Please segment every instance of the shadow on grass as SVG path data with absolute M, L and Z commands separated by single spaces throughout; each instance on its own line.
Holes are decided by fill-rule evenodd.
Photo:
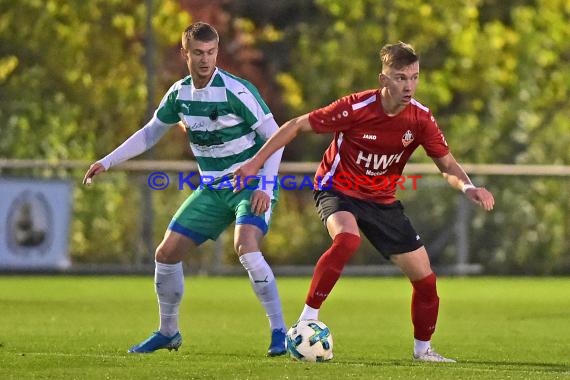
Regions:
M 349 361 L 333 360 L 331 364 L 336 363 L 345 365 L 377 367 L 384 366 L 410 367 L 419 366 L 447 366 L 461 368 L 472 368 L 481 367 L 505 370 L 508 369 L 514 369 L 518 371 L 526 371 L 530 370 L 554 372 L 561 373 L 570 372 L 570 365 L 551 363 L 527 362 L 505 361 L 487 361 L 465 360 L 454 363 L 433 363 L 419 362 L 411 360 L 405 360 L 400 360 L 368 361 Z
M 565 372 L 570 371 L 570 367 L 569 365 L 554 363 L 527 362 L 506 361 L 487 361 L 467 360 L 457 364 L 481 365 L 491 367 L 513 367 L 517 369 L 522 369 L 529 370 L 527 369 L 547 370 L 555 372 Z
M 321 365 L 334 366 L 338 365 L 360 367 L 408 367 L 431 366 L 443 367 L 462 369 L 489 369 L 505 371 L 511 370 L 519 372 L 522 371 L 532 371 L 558 373 L 565 373 L 570 372 L 570 366 L 565 364 L 555 363 L 512 361 L 462 360 L 456 363 L 432 363 L 420 362 L 409 359 L 395 359 L 374 361 L 366 360 L 359 361 L 351 360 L 343 360 L 336 358 L 328 362 L 322 363 L 308 363 L 295 360 L 286 355 L 275 357 L 267 357 L 262 353 L 252 352 L 248 353 L 240 352 L 239 354 L 234 352 L 210 351 L 201 351 L 199 352 L 187 351 L 172 354 L 184 357 L 191 357 L 195 360 L 201 358 L 207 361 L 215 361 L 219 358 L 227 362 L 235 360 L 236 361 L 249 360 L 254 361 L 261 360 L 269 362 L 287 362 L 302 365 Z M 125 356 L 130 356 L 133 354 L 128 354 Z M 141 356 L 148 357 L 146 354 Z

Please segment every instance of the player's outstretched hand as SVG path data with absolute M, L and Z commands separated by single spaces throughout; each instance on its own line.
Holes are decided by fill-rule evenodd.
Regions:
M 467 189 L 465 193 L 466 196 L 473 201 L 478 204 L 484 209 L 488 211 L 492 210 L 494 206 L 494 198 L 491 192 L 486 189 L 487 188 L 481 187 L 477 187 L 475 188 Z
M 232 184 L 234 192 L 238 192 L 245 188 L 248 182 L 255 179 L 260 168 L 253 162 L 249 160 L 239 167 L 233 172 Z
M 85 185 L 91 185 L 92 181 L 92 178 L 96 175 L 101 173 L 105 171 L 104 167 L 101 163 L 97 162 L 93 164 L 92 164 L 86 172 L 82 183 Z
M 266 212 L 269 208 L 271 204 L 271 200 L 268 194 L 261 190 L 254 190 L 251 196 L 251 209 L 254 214 L 259 216 Z

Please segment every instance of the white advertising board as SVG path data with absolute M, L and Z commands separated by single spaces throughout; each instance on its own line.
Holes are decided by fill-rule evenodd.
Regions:
M 0 178 L 0 269 L 64 269 L 70 266 L 69 254 L 68 250 L 72 196 L 72 187 L 70 182 L 59 180 L 26 179 L 12 178 Z

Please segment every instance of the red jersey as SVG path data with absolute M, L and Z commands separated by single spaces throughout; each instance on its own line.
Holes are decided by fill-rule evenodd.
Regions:
M 396 186 L 379 186 L 391 178 L 400 178 L 406 163 L 416 148 L 421 145 L 430 157 L 439 158 L 448 154 L 449 150 L 444 137 L 429 109 L 413 99 L 401 112 L 394 116 L 387 116 L 382 107 L 380 90 L 376 89 L 352 94 L 344 97 L 325 107 L 315 110 L 309 114 L 309 121 L 312 128 L 316 133 L 335 133 L 334 138 L 325 152 L 315 176 L 315 188 L 325 189 L 331 188 L 352 197 L 387 204 L 396 201 Z

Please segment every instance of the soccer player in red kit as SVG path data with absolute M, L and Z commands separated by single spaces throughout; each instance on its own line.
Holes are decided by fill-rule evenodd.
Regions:
M 416 148 L 421 145 L 442 173 L 454 175 L 464 182 L 463 191 L 467 197 L 488 211 L 493 208 L 494 198 L 488 190 L 473 185 L 465 172 L 450 153 L 447 143 L 430 110 L 413 98 L 419 78 L 419 57 L 410 45 L 401 42 L 385 45 L 380 52 L 382 70 L 379 76 L 380 88 L 348 95 L 327 106 L 288 121 L 271 137 L 254 157 L 234 172 L 235 181 L 255 174 L 269 156 L 292 140 L 301 132 L 334 133 L 334 138 L 324 155 L 316 174 L 314 196 L 317 209 L 332 239 L 332 245 L 318 260 L 300 320 L 318 319 L 319 309 L 339 278 L 345 265 L 361 245 L 360 230 L 379 252 L 394 263 L 410 280 L 413 288 L 411 310 L 414 333 L 414 360 L 434 362 L 455 362 L 436 353 L 429 344 L 437 322 L 439 302 L 436 286 L 436 276 L 432 270 L 427 252 L 419 236 L 403 211 L 403 207 L 396 197 L 396 185 L 385 185 L 387 178 L 399 178 L 407 161 Z

